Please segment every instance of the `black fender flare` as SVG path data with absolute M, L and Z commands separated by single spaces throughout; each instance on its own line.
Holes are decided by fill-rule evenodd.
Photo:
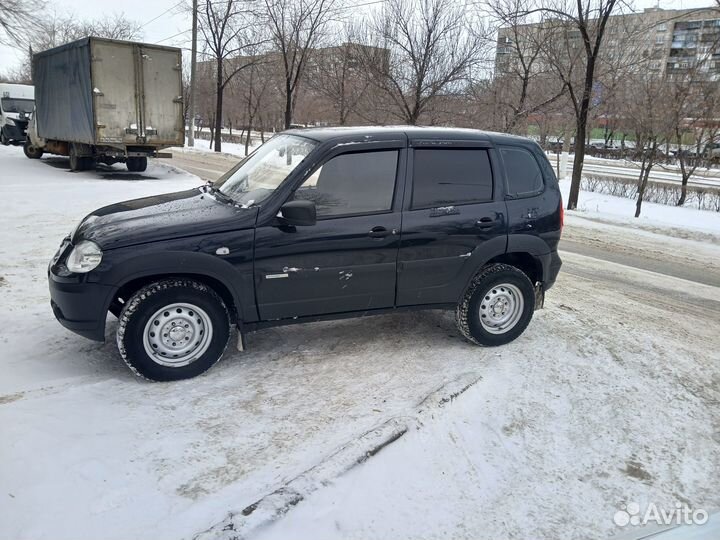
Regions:
M 464 294 L 473 278 L 481 268 L 487 264 L 487 262 L 496 257 L 503 255 L 507 252 L 507 235 L 497 236 L 491 239 L 477 247 L 468 255 L 470 255 L 463 267 L 463 276 L 457 281 L 463 285 L 456 293 L 458 301 Z
M 486 243 L 474 250 L 465 266 L 468 270 L 463 277 L 464 285 L 458 297 L 461 298 L 475 275 L 490 261 L 494 258 L 515 253 L 529 254 L 540 262 L 542 273 L 542 282 L 546 279 L 550 272 L 551 252 L 546 242 L 538 236 L 526 234 L 512 234 L 505 237 L 498 237 Z
M 245 322 L 253 322 L 257 320 L 257 312 L 254 295 L 252 261 L 248 261 L 238 268 L 228 261 L 207 253 L 169 250 L 160 252 L 136 254 L 118 261 L 114 261 L 110 269 L 99 278 L 100 283 L 113 285 L 115 293 L 124 286 L 133 281 L 154 276 L 190 276 L 207 277 L 222 284 L 230 294 L 239 320 Z M 112 299 L 112 295 L 107 301 L 107 309 Z
M 539 261 L 541 265 L 542 275 L 540 281 L 546 281 L 550 273 L 551 255 L 551 251 L 547 243 L 539 236 L 527 234 L 510 234 L 508 240 L 507 253 L 527 253 L 531 255 Z

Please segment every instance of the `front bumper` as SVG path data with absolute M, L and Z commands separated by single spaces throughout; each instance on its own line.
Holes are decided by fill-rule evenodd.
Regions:
M 97 341 L 104 341 L 105 325 L 107 310 L 115 288 L 111 286 L 88 282 L 85 275 L 72 274 L 68 275 L 60 275 L 56 256 L 50 264 L 48 271 L 48 279 L 51 302 L 51 307 L 56 318 L 62 326 L 86 338 Z
M 27 124 L 25 123 L 19 126 L 17 125 L 12 125 L 6 124 L 2 126 L 2 130 L 6 138 L 12 141 L 25 142 L 26 138 L 26 134 Z

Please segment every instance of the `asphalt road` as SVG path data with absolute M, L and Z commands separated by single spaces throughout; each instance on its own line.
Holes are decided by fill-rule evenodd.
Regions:
M 240 158 L 229 154 L 214 154 L 186 152 L 173 152 L 173 159 L 165 160 L 164 162 L 185 170 L 200 177 L 204 180 L 216 180 L 226 172 L 240 160 Z

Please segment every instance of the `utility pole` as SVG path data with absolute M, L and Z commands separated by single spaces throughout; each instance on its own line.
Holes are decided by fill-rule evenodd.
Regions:
M 195 99 L 196 77 L 197 45 L 197 22 L 198 0 L 193 0 L 192 27 L 191 65 L 190 82 L 189 109 L 189 122 L 190 132 L 188 138 L 188 147 L 194 147 L 195 129 Z

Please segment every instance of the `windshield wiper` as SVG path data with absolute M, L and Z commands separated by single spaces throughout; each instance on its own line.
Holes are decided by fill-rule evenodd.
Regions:
M 230 196 L 221 191 L 218 187 L 216 187 L 212 181 L 208 181 L 203 187 L 205 188 L 205 192 L 211 192 L 219 198 L 223 199 L 227 202 L 234 204 L 238 202 Z

